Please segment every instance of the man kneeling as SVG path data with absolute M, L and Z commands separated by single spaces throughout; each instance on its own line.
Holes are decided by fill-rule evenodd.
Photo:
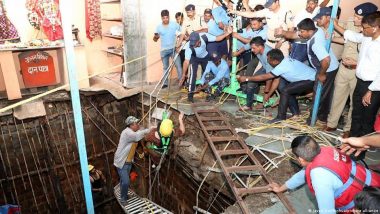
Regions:
M 201 85 L 199 86 L 197 91 L 204 90 L 208 93 L 208 95 L 205 101 L 209 101 L 213 100 L 220 95 L 225 87 L 229 85 L 230 79 L 230 70 L 227 61 L 222 58 L 221 57 L 217 52 L 213 52 L 211 56 L 211 61 L 209 61 L 207 65 L 204 73 L 201 78 L 200 83 Z M 212 92 L 212 86 L 216 86 L 216 88 L 214 92 Z
M 339 211 L 352 211 L 355 205 L 354 202 L 355 195 L 361 191 L 366 186 L 380 187 L 380 175 L 372 172 L 361 165 L 351 160 L 350 157 L 340 152 L 333 147 L 324 147 L 320 148 L 319 144 L 312 138 L 308 136 L 298 136 L 292 141 L 291 146 L 292 151 L 304 169 L 292 176 L 284 185 L 280 186 L 275 183 L 270 184 L 270 190 L 277 193 L 286 191 L 288 189 L 295 189 L 306 182 L 311 192 L 315 194 L 318 203 L 319 213 L 336 213 L 335 209 Z
M 241 76 L 238 78 L 239 82 L 258 81 L 265 81 L 270 79 L 274 79 L 268 94 L 267 92 L 264 97 L 264 102 L 268 101 L 270 97 L 275 91 L 278 88 L 280 92 L 280 104 L 279 104 L 277 117 L 269 122 L 273 123 L 286 119 L 286 114 L 288 106 L 293 116 L 299 115 L 300 113 L 296 96 L 306 94 L 312 92 L 315 78 L 315 70 L 308 66 L 296 60 L 289 58 L 285 58 L 280 49 L 272 49 L 267 54 L 267 62 L 273 67 L 272 71 L 264 74 L 253 76 Z M 279 84 L 281 77 L 283 80 L 283 84 Z

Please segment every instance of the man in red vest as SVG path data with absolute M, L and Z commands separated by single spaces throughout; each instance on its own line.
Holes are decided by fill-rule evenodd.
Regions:
M 304 169 L 294 175 L 281 186 L 275 183 L 270 184 L 270 190 L 276 192 L 283 192 L 289 189 L 294 189 L 306 183 L 311 192 L 315 194 L 318 203 L 319 213 L 336 213 L 336 211 L 350 211 L 355 207 L 354 200 L 355 195 L 359 192 L 366 186 L 380 187 L 380 175 L 370 171 L 358 163 L 353 161 L 346 155 L 333 147 L 324 147 L 320 148 L 319 144 L 312 138 L 308 136 L 299 136 L 294 139 L 291 145 L 292 151 Z

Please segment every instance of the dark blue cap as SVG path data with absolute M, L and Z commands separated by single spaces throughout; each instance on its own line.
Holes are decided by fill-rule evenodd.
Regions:
M 211 58 L 214 63 L 218 62 L 221 58 L 220 54 L 218 52 L 214 52 L 211 54 Z
M 320 8 L 320 9 L 318 13 L 313 19 L 315 21 L 323 16 L 331 16 L 332 10 L 330 7 L 324 7 Z
M 193 4 L 189 4 L 185 7 L 185 11 L 194 11 L 195 10 L 195 6 Z
M 189 37 L 189 43 L 190 47 L 195 47 L 193 46 L 197 43 L 196 42 L 200 40 L 200 36 L 198 32 L 192 32 Z
M 267 0 L 264 6 L 265 8 L 269 8 L 276 0 Z
M 355 7 L 354 10 L 357 15 L 364 16 L 372 13 L 377 11 L 378 7 L 372 3 L 371 2 L 367 2 L 362 4 L 361 4 Z

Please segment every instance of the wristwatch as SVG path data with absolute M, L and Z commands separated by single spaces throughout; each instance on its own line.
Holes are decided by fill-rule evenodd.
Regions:
M 245 80 L 247 83 L 249 81 L 247 77 Z

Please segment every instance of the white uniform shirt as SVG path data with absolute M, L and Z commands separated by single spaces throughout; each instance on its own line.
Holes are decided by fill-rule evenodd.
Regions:
M 376 39 L 372 41 L 372 37 L 366 37 L 361 33 L 357 33 L 353 31 L 347 30 L 344 33 L 344 38 L 347 40 L 358 43 L 361 43 L 361 47 L 359 53 L 358 64 L 356 72 L 356 76 L 360 79 L 364 81 L 372 81 L 368 88 L 369 90 L 374 91 L 380 91 L 380 36 Z
M 293 18 L 292 12 L 281 7 L 280 6 L 280 10 L 275 13 L 266 8 L 262 10 L 255 12 L 255 16 L 258 17 L 265 17 L 266 19 L 267 24 L 268 28 L 268 37 L 266 37 L 270 40 L 280 40 L 274 36 L 275 29 L 281 27 L 285 30 L 287 30 L 294 27 L 293 24 Z
M 320 9 L 320 7 L 316 7 L 312 13 L 310 13 L 305 9 L 300 12 L 296 15 L 295 16 L 293 21 L 294 25 L 294 27 L 298 27 L 296 26 L 303 20 L 307 18 L 313 19 L 318 13 Z

